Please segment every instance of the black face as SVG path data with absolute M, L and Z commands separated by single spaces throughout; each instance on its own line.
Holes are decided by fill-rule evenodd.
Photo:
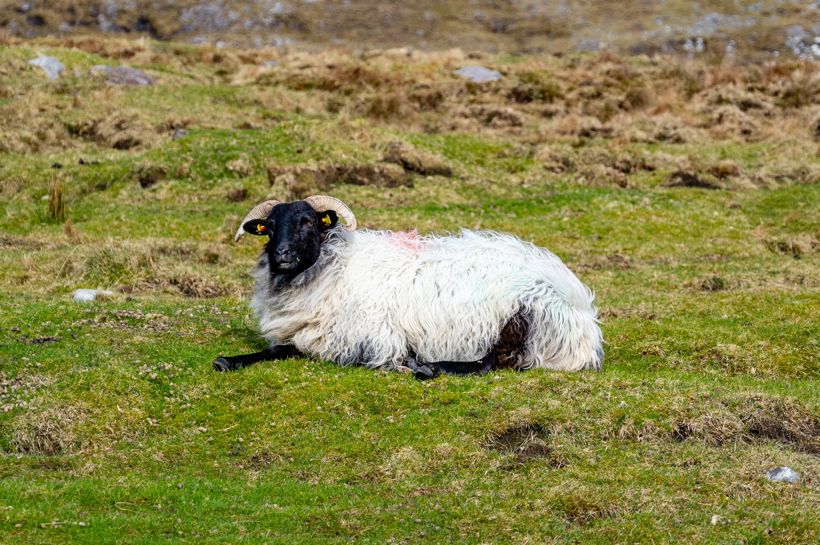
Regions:
M 272 273 L 279 273 L 294 276 L 312 266 L 319 257 L 322 234 L 337 224 L 338 218 L 336 213 L 331 210 L 316 212 L 310 205 L 303 201 L 298 201 L 291 203 L 282 203 L 275 206 L 266 220 L 251 220 L 242 225 L 245 232 L 256 235 L 266 235 L 270 237 L 266 247 Z

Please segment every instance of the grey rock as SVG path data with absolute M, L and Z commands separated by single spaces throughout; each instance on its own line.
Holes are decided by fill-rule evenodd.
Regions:
M 454 71 L 453 74 L 477 83 L 480 83 L 496 81 L 502 78 L 502 74 L 494 70 L 478 65 L 469 65 Z
M 58 79 L 61 73 L 65 70 L 65 66 L 60 61 L 53 57 L 47 56 L 40 56 L 36 58 L 29 60 L 29 64 L 41 68 L 48 78 L 52 80 Z
M 72 297 L 75 302 L 90 302 L 95 300 L 99 295 L 108 296 L 113 295 L 113 292 L 105 290 L 88 289 L 82 288 L 74 291 Z
M 115 85 L 129 85 L 140 86 L 151 85 L 155 82 L 152 77 L 140 70 L 125 66 L 121 66 L 113 67 L 105 65 L 96 65 L 91 68 L 92 74 L 104 74 L 107 83 Z
M 767 479 L 774 482 L 783 482 L 793 484 L 799 483 L 800 475 L 788 466 L 780 466 L 769 470 L 766 474 Z
M 179 128 L 174 131 L 174 132 L 172 136 L 172 140 L 175 141 L 185 137 L 190 133 L 187 129 Z

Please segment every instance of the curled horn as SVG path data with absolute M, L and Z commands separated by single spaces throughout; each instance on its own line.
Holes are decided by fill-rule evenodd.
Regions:
M 246 233 L 243 229 L 244 224 L 251 220 L 260 219 L 266 219 L 269 215 L 274 206 L 280 203 L 280 201 L 274 200 L 268 200 L 257 205 L 252 209 L 248 213 L 242 221 L 235 235 L 235 241 L 237 241 Z
M 344 222 L 343 228 L 347 231 L 354 231 L 357 226 L 357 222 L 355 216 L 348 206 L 338 199 L 330 196 L 320 195 L 314 195 L 304 199 L 312 208 L 318 212 L 329 210 L 335 211 Z

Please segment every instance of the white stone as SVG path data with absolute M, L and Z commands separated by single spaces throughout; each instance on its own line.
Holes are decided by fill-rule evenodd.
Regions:
M 29 60 L 29 64 L 41 68 L 45 73 L 49 79 L 56 80 L 65 69 L 64 65 L 56 58 L 48 56 L 40 56 L 36 58 Z
M 94 301 L 98 295 L 102 295 L 109 296 L 114 294 L 110 291 L 104 290 L 88 289 L 82 288 L 84 289 L 78 289 L 73 292 L 73 300 L 76 302 L 87 302 Z
M 800 479 L 800 475 L 790 468 L 786 466 L 782 466 L 780 467 L 776 467 L 768 471 L 766 474 L 767 479 L 774 482 L 784 482 L 792 484 L 798 483 Z
M 499 72 L 482 66 L 474 65 L 470 66 L 466 66 L 454 71 L 453 74 L 460 76 L 474 82 L 479 83 L 490 82 L 499 80 L 502 76 Z

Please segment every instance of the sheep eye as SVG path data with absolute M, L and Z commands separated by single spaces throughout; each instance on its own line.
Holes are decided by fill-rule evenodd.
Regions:
M 300 226 L 304 227 L 310 225 L 312 225 L 314 222 L 315 221 L 311 218 L 303 218 L 300 223 Z

